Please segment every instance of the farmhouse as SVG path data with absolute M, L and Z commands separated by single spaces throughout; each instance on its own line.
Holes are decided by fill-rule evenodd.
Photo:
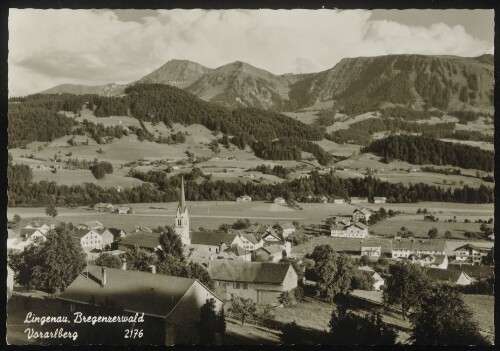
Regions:
M 378 243 L 366 241 L 367 242 L 361 242 L 361 246 L 360 250 L 361 252 L 361 256 L 367 256 L 370 260 L 374 260 L 376 261 L 380 258 L 382 251 L 381 245 Z
M 479 247 L 471 244 L 467 244 L 459 247 L 454 250 L 455 260 L 458 262 L 462 263 L 477 264 L 481 264 L 482 258 L 483 257 L 488 255 L 489 250 L 484 248 Z
M 292 223 L 282 223 L 278 224 L 274 227 L 283 238 L 286 238 L 291 234 L 295 233 L 295 229 L 296 230 Z
M 400 239 L 396 239 L 391 241 L 391 246 L 392 258 L 409 258 L 413 254 L 418 256 L 423 255 L 431 255 L 429 254 L 438 255 L 446 255 L 446 241 L 430 240 Z
M 249 251 L 253 251 L 257 249 L 262 247 L 264 244 L 264 240 L 259 236 L 257 236 L 252 233 L 241 233 L 236 236 L 236 237 L 231 246 L 236 245 L 237 245 Z
M 278 304 L 278 298 L 281 293 L 285 291 L 289 291 L 297 287 L 297 275 L 293 268 L 290 264 L 258 262 L 230 261 L 226 260 L 211 260 L 208 264 L 208 271 L 211 277 L 215 282 L 215 293 L 224 300 L 230 300 L 233 295 L 251 299 L 259 304 Z
M 351 224 L 351 219 L 350 217 L 342 216 L 335 216 L 330 219 L 330 221 L 331 223 L 337 225 L 342 225 L 346 226 Z
M 191 243 L 190 247 L 196 251 L 205 252 L 215 253 L 216 254 L 223 251 L 228 248 L 233 246 L 233 244 L 237 235 L 235 234 L 226 233 L 221 231 L 215 231 L 211 232 L 191 232 Z
M 282 238 L 276 231 L 272 230 L 271 231 L 266 233 L 262 235 L 262 239 L 266 242 L 277 242 L 282 241 Z
M 45 235 L 49 231 L 55 228 L 55 225 L 53 224 L 42 223 L 37 221 L 32 221 L 24 227 L 22 228 L 29 229 L 36 229 Z
M 222 301 L 211 291 L 196 279 L 170 276 L 138 271 L 106 268 L 93 265 L 89 265 L 87 269 L 78 276 L 58 298 L 69 311 L 81 311 L 86 315 L 102 315 L 101 306 L 120 306 L 126 314 L 134 315 L 144 313 L 144 321 L 134 327 L 143 329 L 142 341 L 146 344 L 192 344 L 199 343 L 197 326 L 200 319 L 200 311 L 209 299 L 214 299 L 216 312 L 222 308 Z
M 138 232 L 131 235 L 125 237 L 121 239 L 117 242 L 118 249 L 123 251 L 134 248 L 134 246 L 138 246 L 138 247 L 146 250 L 151 251 L 161 250 L 161 246 L 159 240 L 160 234 L 158 233 L 142 232 Z
M 238 197 L 237 196 L 236 202 L 251 202 L 252 200 L 252 198 L 250 196 L 246 195 Z
M 367 197 L 351 197 L 350 199 L 350 203 L 353 204 L 367 203 L 369 202 Z
M 379 291 L 381 288 L 381 286 L 385 284 L 385 282 L 383 278 L 369 266 L 362 266 L 357 269 L 372 277 L 373 281 L 373 290 Z
M 283 257 L 283 248 L 279 245 L 269 245 L 262 247 L 254 251 L 255 255 L 256 261 L 262 262 L 266 262 L 268 261 L 272 262 L 276 262 L 280 261 Z
M 111 248 L 111 244 L 115 241 L 115 238 L 113 234 L 107 229 L 97 229 L 96 232 L 100 234 L 102 238 L 102 242 L 103 248 L 107 248 L 107 249 Z
M 270 232 L 272 231 L 272 227 L 268 225 L 257 225 L 259 226 L 254 226 L 250 228 L 250 231 L 256 234 L 261 236 L 268 232 Z
M 446 283 L 454 285 L 469 285 L 472 283 L 472 279 L 463 271 L 453 270 L 434 268 L 428 268 L 425 273 L 428 277 L 437 282 Z
M 116 228 L 108 228 L 109 232 L 110 231 L 114 238 L 114 241 L 118 241 L 117 240 L 126 236 L 126 234 L 122 229 Z
M 288 257 L 291 253 L 291 242 L 287 241 L 268 241 L 264 243 L 264 247 L 271 246 L 280 246 L 278 247 L 282 250 L 280 251 L 285 251 Z
M 354 223 L 346 226 L 342 225 L 331 225 L 331 236 L 334 237 L 357 238 L 365 238 L 368 234 L 368 227 L 361 223 Z
M 132 209 L 131 208 L 131 207 L 124 206 L 121 206 L 117 207 L 117 213 L 120 214 L 125 214 L 130 213 Z
M 114 210 L 114 206 L 110 203 L 98 203 L 93 206 L 94 210 L 100 212 L 110 212 Z
M 72 232 L 72 236 L 76 238 L 80 243 L 83 248 L 88 250 L 97 249 L 104 249 L 103 239 L 101 235 L 96 230 L 88 229 L 77 229 Z
M 78 229 L 86 229 L 93 230 L 104 229 L 104 225 L 101 222 L 97 221 L 88 221 L 90 222 L 85 222 L 78 225 L 77 228 Z
M 277 204 L 286 204 L 286 200 L 285 199 L 281 197 L 278 197 L 274 199 L 274 203 Z
M 28 245 L 35 242 L 42 242 L 46 241 L 46 239 L 45 235 L 47 232 L 43 230 L 37 229 L 21 228 L 20 232 L 20 236 L 21 240 L 25 241 L 27 246 Z
M 385 197 L 374 197 L 374 203 L 378 204 L 379 203 L 385 203 L 387 202 L 387 198 Z
M 353 222 L 357 222 L 361 220 L 363 220 L 367 222 L 367 224 L 372 213 L 368 210 L 363 208 L 361 209 L 355 209 L 353 213 L 352 218 Z
M 251 261 L 251 252 L 242 248 L 241 247 L 236 245 L 237 246 L 230 247 L 224 250 L 223 253 L 226 253 L 231 255 L 237 260 L 241 260 L 249 262 Z

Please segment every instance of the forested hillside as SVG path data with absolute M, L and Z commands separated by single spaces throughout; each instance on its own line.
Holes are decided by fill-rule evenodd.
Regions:
M 414 164 L 424 164 L 429 163 L 439 165 L 449 165 L 456 166 L 468 169 L 476 169 L 488 172 L 493 171 L 494 165 L 494 153 L 475 147 L 453 143 L 449 143 L 433 139 L 427 137 L 404 135 L 390 136 L 386 138 L 374 141 L 367 147 L 362 150 L 365 152 L 372 152 L 381 156 L 385 162 L 389 162 L 394 159 L 402 160 Z

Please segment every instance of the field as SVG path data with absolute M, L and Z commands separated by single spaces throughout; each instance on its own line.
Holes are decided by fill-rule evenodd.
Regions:
M 463 294 L 462 297 L 473 313 L 474 318 L 478 324 L 480 331 L 487 336 L 490 341 L 493 341 L 495 332 L 494 315 L 494 311 L 495 297 L 490 295 L 471 295 Z

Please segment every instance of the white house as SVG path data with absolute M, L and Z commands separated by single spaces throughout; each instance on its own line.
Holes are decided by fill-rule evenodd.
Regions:
M 482 258 L 483 257 L 488 255 L 489 250 L 484 248 L 479 247 L 471 244 L 467 244 L 459 247 L 454 250 L 455 260 L 462 263 L 481 264 Z
M 111 231 L 107 229 L 97 229 L 96 232 L 100 234 L 102 238 L 102 242 L 103 248 L 111 248 L 111 244 L 115 241 L 115 237 Z
M 239 233 L 235 238 L 231 246 L 236 245 L 237 245 L 249 251 L 253 251 L 258 249 L 264 246 L 265 241 L 260 237 L 258 237 L 255 235 L 251 233 Z
M 46 241 L 46 238 L 45 233 L 47 232 L 42 232 L 43 228 L 42 230 L 38 229 L 21 228 L 20 232 L 20 236 L 21 240 L 25 242 L 26 246 L 32 243 L 37 242 L 42 242 Z
M 385 280 L 376 272 L 370 267 L 368 266 L 361 266 L 363 267 L 358 267 L 358 270 L 365 272 L 365 274 L 367 274 L 373 278 L 373 290 L 379 291 L 381 288 L 381 286 L 385 284 Z
M 46 234 L 51 230 L 55 228 L 55 225 L 53 224 L 41 223 L 37 221 L 32 221 L 34 222 L 31 222 L 24 227 L 22 228 L 29 229 L 36 229 L 40 231 L 41 233 L 45 235 Z
M 118 207 L 117 208 L 117 213 L 120 214 L 125 214 L 130 213 L 131 209 L 131 207 L 125 206 L 120 206 Z
M 334 204 L 344 204 L 345 202 L 346 201 L 342 198 L 334 198 L 333 201 Z
M 361 256 L 366 256 L 371 259 L 376 260 L 380 259 L 381 253 L 381 245 L 379 244 L 374 243 L 362 242 L 361 245 Z
M 417 256 L 426 255 L 446 255 L 446 242 L 438 240 L 426 240 L 404 239 L 395 239 L 391 241 L 391 246 L 392 258 L 409 258 L 412 254 Z
M 364 238 L 368 236 L 368 227 L 361 223 L 354 223 L 346 226 L 342 225 L 331 225 L 331 236 L 334 237 L 357 238 Z
M 242 195 L 244 196 L 237 197 L 236 202 L 251 202 L 252 200 L 252 198 L 251 197 L 247 195 Z
M 356 222 L 362 219 L 366 221 L 368 223 L 371 213 L 369 210 L 363 208 L 361 209 L 355 209 L 352 216 L 352 220 L 355 222 Z
M 295 233 L 296 229 L 293 225 L 294 224 L 290 223 L 286 222 L 288 223 L 282 223 L 278 224 L 274 227 L 283 238 L 286 238 L 290 235 L 294 233 Z
M 103 239 L 101 235 L 95 230 L 83 229 L 79 229 L 72 232 L 73 237 L 75 237 L 80 243 L 83 248 L 88 250 L 97 249 L 104 249 Z
M 445 255 L 436 255 L 432 254 L 428 255 L 417 255 L 413 254 L 409 256 L 409 258 L 412 262 L 413 263 L 418 264 L 422 267 L 429 267 L 443 269 L 447 269 L 448 267 L 448 262 L 449 264 L 448 257 Z
M 273 262 L 279 262 L 283 257 L 283 250 L 281 246 L 279 245 L 268 245 L 255 250 L 255 255 L 258 261 L 264 262 L 268 261 Z
M 353 204 L 368 203 L 368 198 L 366 197 L 351 197 L 350 199 L 350 203 Z
M 273 230 L 268 232 L 267 232 L 261 236 L 264 241 L 269 242 L 278 242 L 282 241 L 282 237 L 275 231 Z
M 277 204 L 286 204 L 286 200 L 285 199 L 281 197 L 278 197 L 274 199 L 274 203 Z
M 374 197 L 374 203 L 385 203 L 387 202 L 387 198 L 385 197 Z

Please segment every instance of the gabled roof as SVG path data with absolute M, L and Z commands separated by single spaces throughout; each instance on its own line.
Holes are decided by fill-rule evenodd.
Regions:
M 288 223 L 282 223 L 278 224 L 278 228 L 279 227 L 284 230 L 289 229 L 295 229 L 295 228 L 292 223 L 286 222 Z
M 222 260 L 213 260 L 209 262 L 208 271 L 212 279 L 221 281 L 253 283 L 272 284 L 282 284 L 291 265 L 283 263 L 251 262 Z
M 90 232 L 93 231 L 93 232 L 97 232 L 97 231 L 90 229 L 78 229 L 80 230 L 76 230 L 72 231 L 72 236 L 76 238 L 80 239 L 86 235 Z
M 119 244 L 130 246 L 137 246 L 143 248 L 154 249 L 160 245 L 159 239 L 160 235 L 159 233 L 139 232 L 140 233 L 135 233 L 126 237 L 122 238 L 119 242 Z
M 458 251 L 467 250 L 473 250 L 481 252 L 485 252 L 490 250 L 489 249 L 481 247 L 476 246 L 472 244 L 468 244 L 461 246 L 455 249 L 454 252 Z
M 442 252 L 446 250 L 446 242 L 441 240 L 423 240 L 401 239 L 392 240 L 392 250 L 404 250 L 425 251 L 429 251 Z
M 103 227 L 103 224 L 101 222 L 97 221 L 87 221 L 89 222 L 84 222 L 79 225 L 81 225 L 85 226 L 89 228 L 98 227 Z
M 145 226 L 136 226 L 136 233 L 139 232 L 144 232 L 142 233 L 146 232 L 151 233 L 154 231 L 150 228 Z
M 363 230 L 368 228 L 367 226 L 362 223 L 358 222 L 354 223 L 351 224 L 347 226 L 349 227 L 354 226 L 355 226 L 361 229 L 363 229 Z
M 355 209 L 354 212 L 360 212 L 365 215 L 371 215 L 371 212 L 368 210 L 363 208 L 361 209 Z
M 281 238 L 278 233 L 277 233 L 273 231 L 272 232 L 268 232 L 263 234 L 262 237 L 263 238 L 270 236 L 271 236 L 278 240 L 279 242 L 281 239 Z
M 274 246 L 272 245 L 282 246 L 286 244 L 286 242 L 282 240 L 277 240 L 279 241 L 268 241 L 264 242 L 264 246 L 266 247 L 267 246 Z
M 226 252 L 231 253 L 237 256 L 242 256 L 249 255 L 251 252 L 237 245 L 230 247 L 223 251 Z
M 358 271 L 359 270 L 367 272 L 371 272 L 372 273 L 376 271 L 372 270 L 374 269 L 368 266 L 361 266 L 363 267 L 358 267 Z
M 232 234 L 219 231 L 214 231 L 212 232 L 191 232 L 191 244 L 203 245 L 218 246 L 224 243 L 230 246 L 237 234 Z
M 82 272 L 69 286 L 65 291 L 60 294 L 59 299 L 85 304 L 88 304 L 93 295 L 96 304 L 105 303 L 106 300 L 111 300 L 126 311 L 131 312 L 144 313 L 151 316 L 166 317 L 173 311 L 186 293 L 196 281 L 195 279 L 177 277 L 138 271 L 106 268 L 106 285 L 101 287 L 102 277 L 102 266 L 88 265 L 88 278 L 86 271 Z
M 36 229 L 25 228 L 21 228 L 20 231 L 20 236 L 24 238 L 28 238 L 32 236 L 35 232 L 38 232 L 43 235 L 43 234 L 40 230 Z
M 253 227 L 252 229 L 254 232 L 262 234 L 268 232 L 270 230 L 271 226 L 267 225 L 260 225 L 256 227 Z
M 102 228 L 104 229 L 96 229 L 95 231 L 101 235 L 103 235 L 107 230 L 110 234 L 111 232 L 106 228 Z
M 450 264 L 448 267 L 449 270 L 456 270 L 465 272 L 468 276 L 476 278 L 487 278 L 493 275 L 494 275 L 494 267 L 488 266 L 474 265 L 466 264 L 460 265 L 454 264 Z
M 252 233 L 242 233 L 244 234 L 239 234 L 244 237 L 253 244 L 256 244 L 260 242 L 259 238 L 255 235 Z
M 436 265 L 440 265 L 440 264 L 444 263 L 445 260 L 447 256 L 445 255 L 434 255 L 435 257 L 434 262 L 431 262 Z
M 122 230 L 118 228 L 108 228 L 108 229 L 114 237 L 114 238 L 118 238 L 120 237 L 120 233 L 123 231 L 124 235 L 126 233 Z
M 465 274 L 466 277 L 470 279 L 468 275 L 462 271 L 460 270 L 438 269 L 440 268 L 429 268 L 427 269 L 426 270 L 426 274 L 432 279 L 438 281 L 444 281 L 449 282 L 456 283 L 462 274 Z
M 333 224 L 332 226 L 331 224 L 330 230 L 344 230 L 347 226 L 348 225 Z
M 267 245 L 257 250 L 261 251 L 259 250 L 264 251 L 271 255 L 274 254 L 283 252 L 283 248 L 279 245 L 273 244 L 269 245 Z

